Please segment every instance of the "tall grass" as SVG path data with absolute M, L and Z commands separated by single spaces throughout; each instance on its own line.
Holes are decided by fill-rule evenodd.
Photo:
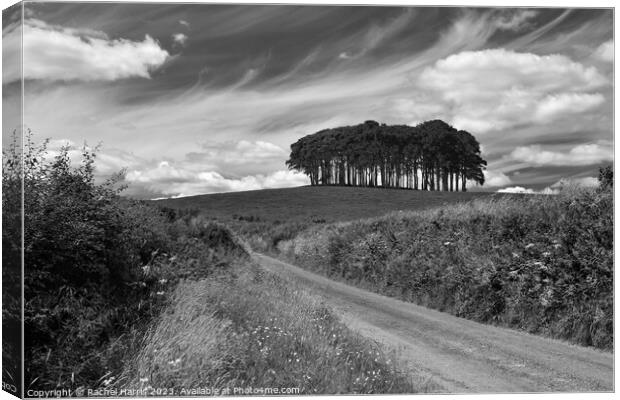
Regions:
M 175 291 L 169 307 L 149 333 L 144 346 L 136 358 L 126 368 L 117 385 L 150 391 L 157 387 L 174 388 L 174 395 L 186 394 L 181 389 L 198 387 L 231 388 L 299 388 L 299 394 L 332 393 L 410 393 L 426 390 L 425 386 L 414 387 L 410 379 L 401 374 L 376 345 L 351 332 L 317 299 L 300 286 L 260 270 L 248 263 L 242 263 L 230 273 L 215 275 L 205 280 L 181 282 Z
M 392 296 L 474 320 L 512 327 L 602 348 L 611 348 L 613 343 L 613 194 L 610 190 L 573 189 L 556 196 L 521 196 L 474 200 L 469 203 L 452 205 L 427 211 L 393 213 L 388 216 L 353 222 L 311 227 L 278 246 L 283 254 L 297 263 L 315 271 Z

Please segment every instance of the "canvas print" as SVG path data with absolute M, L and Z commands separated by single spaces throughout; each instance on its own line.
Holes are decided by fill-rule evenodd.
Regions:
M 614 67 L 613 8 L 510 7 L 90 2 L 40 2 L 21 2 L 3 10 L 2 159 L 3 390 L 18 397 L 283 396 L 371 394 L 614 392 L 613 213 L 613 119 Z

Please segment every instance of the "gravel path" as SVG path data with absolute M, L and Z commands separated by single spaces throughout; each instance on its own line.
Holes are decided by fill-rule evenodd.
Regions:
M 440 392 L 457 393 L 556 392 L 579 392 L 583 391 L 604 392 L 613 390 L 613 353 L 578 346 L 517 331 L 482 324 L 370 292 L 341 283 L 267 256 L 255 253 L 254 258 L 263 268 L 279 274 L 285 274 L 311 287 L 314 292 L 324 297 L 349 327 L 395 351 L 401 365 L 417 377 L 426 377 L 443 388 Z

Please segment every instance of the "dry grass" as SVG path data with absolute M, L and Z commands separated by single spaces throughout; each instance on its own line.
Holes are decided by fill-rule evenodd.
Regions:
M 376 345 L 351 332 L 315 297 L 299 286 L 245 264 L 230 273 L 200 281 L 185 281 L 180 283 L 173 295 L 170 306 L 150 332 L 141 351 L 125 369 L 115 386 L 128 388 L 164 387 L 178 390 L 199 387 L 299 387 L 301 394 L 362 393 L 409 393 L 425 391 L 427 387 L 414 387 L 410 379 L 404 376 Z

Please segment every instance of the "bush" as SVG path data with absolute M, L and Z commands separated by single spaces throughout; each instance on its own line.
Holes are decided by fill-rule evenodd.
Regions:
M 4 284 L 12 283 L 12 289 L 19 289 L 22 209 L 22 180 L 24 199 L 24 305 L 26 389 L 74 388 L 79 385 L 96 386 L 106 371 L 120 368 L 128 349 L 134 346 L 140 335 L 140 328 L 147 324 L 164 304 L 164 297 L 156 295 L 164 285 L 160 276 L 170 265 L 162 262 L 176 245 L 165 216 L 143 203 L 120 198 L 122 172 L 101 183 L 95 182 L 94 170 L 95 150 L 83 147 L 81 163 L 75 165 L 69 157 L 69 148 L 63 148 L 51 161 L 47 157 L 47 141 L 37 147 L 28 132 L 23 154 L 16 135 L 13 144 L 3 151 L 3 242 Z M 7 290 L 4 298 L 3 327 L 19 329 L 21 293 L 17 290 Z

